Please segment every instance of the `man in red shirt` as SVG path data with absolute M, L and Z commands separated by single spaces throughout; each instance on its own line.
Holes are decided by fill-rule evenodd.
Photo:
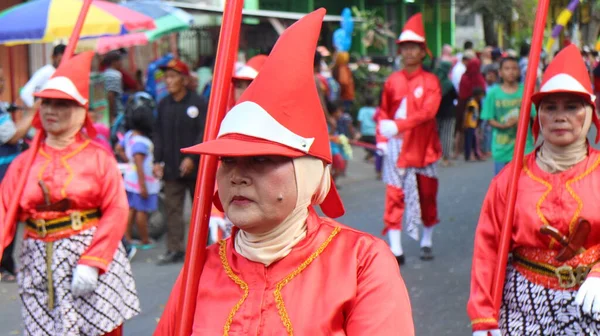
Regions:
M 432 238 L 433 226 L 438 223 L 436 198 L 438 186 L 436 163 L 440 158 L 442 153 L 435 118 L 441 99 L 441 92 L 439 82 L 436 76 L 423 70 L 422 63 L 426 53 L 430 53 L 427 48 L 421 14 L 416 14 L 407 21 L 397 42 L 404 66 L 403 70 L 393 73 L 385 83 L 378 120 L 377 147 L 384 153 L 383 170 L 383 180 L 387 185 L 384 218 L 385 227 L 383 233 L 389 234 L 390 246 L 399 264 L 405 263 L 401 243 L 402 222 L 405 210 L 408 235 L 416 240 L 419 238 L 418 225 L 424 226 L 421 242 L 421 260 L 433 260 L 432 247 Z

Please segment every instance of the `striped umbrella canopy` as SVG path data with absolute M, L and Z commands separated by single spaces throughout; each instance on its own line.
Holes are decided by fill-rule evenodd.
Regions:
M 156 0 L 141 0 L 137 1 L 132 1 L 122 2 L 121 6 L 125 7 L 153 18 L 157 28 L 145 32 L 133 33 L 117 36 L 103 37 L 96 40 L 92 45 L 96 52 L 103 54 L 115 49 L 147 44 L 156 40 L 161 37 L 172 33 L 189 29 L 194 21 L 193 16 L 180 9 Z M 90 44 L 86 43 L 87 47 Z
M 68 39 L 71 35 L 80 10 L 83 4 L 83 0 L 34 0 L 8 8 L 0 13 L 0 44 L 14 45 L 19 44 L 53 42 L 60 39 Z M 149 30 L 156 28 L 153 18 L 126 7 L 100 0 L 94 0 L 90 8 L 81 33 L 81 38 L 117 35 L 121 35 L 131 32 Z

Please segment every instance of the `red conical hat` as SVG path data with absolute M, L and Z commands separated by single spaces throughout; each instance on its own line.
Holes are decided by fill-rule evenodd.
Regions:
M 397 44 L 401 44 L 407 42 L 418 43 L 423 45 L 426 50 L 427 54 L 431 57 L 431 52 L 427 46 L 426 40 L 426 36 L 425 32 L 421 13 L 417 13 L 409 18 L 406 22 L 403 28 L 402 32 L 396 42 Z
M 268 57 L 265 55 L 258 55 L 253 57 L 238 71 L 236 73 L 233 77 L 233 79 L 242 80 L 251 80 L 255 79 Z
M 532 96 L 532 101 L 538 109 L 541 101 L 545 96 L 558 93 L 569 93 L 581 96 L 593 109 L 593 122 L 599 130 L 600 121 L 596 112 L 595 105 L 595 96 L 592 89 L 589 73 L 582 58 L 579 50 L 575 45 L 571 44 L 557 54 L 544 73 L 540 90 Z M 536 118 L 532 128 L 532 132 L 536 140 L 539 133 L 539 122 Z M 600 131 L 595 138 L 597 143 L 600 139 Z
M 309 155 L 320 159 L 329 165 L 332 161 L 327 125 L 314 80 L 313 63 L 325 9 L 319 9 L 307 15 L 291 26 L 281 35 L 256 78 L 243 94 L 238 104 L 229 111 L 222 122 L 217 139 L 181 150 L 185 153 L 205 154 L 223 156 L 247 156 L 276 155 L 294 158 Z M 334 184 L 332 180 L 330 192 L 320 207 L 328 217 L 338 217 L 344 214 L 344 209 Z
M 409 18 L 406 22 L 400 35 L 396 43 L 400 44 L 404 42 L 413 42 L 426 44 L 426 37 L 421 13 L 417 13 Z
M 89 104 L 89 87 L 91 66 L 94 55 L 92 51 L 79 54 L 64 62 L 63 61 L 41 91 L 34 94 L 34 96 L 40 98 L 73 100 L 83 107 L 87 108 Z M 93 138 L 97 135 L 92 121 L 87 114 L 84 126 L 87 130 L 88 135 Z M 39 129 L 42 129 L 39 113 L 34 117 L 33 126 Z

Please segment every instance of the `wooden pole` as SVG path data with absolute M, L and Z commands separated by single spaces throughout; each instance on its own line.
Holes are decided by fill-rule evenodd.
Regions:
M 537 76 L 537 72 L 542 46 L 544 35 L 546 18 L 550 0 L 539 0 L 534 26 L 532 42 L 529 57 L 523 97 L 520 113 L 515 146 L 511 176 L 511 182 L 509 188 L 507 206 L 503 224 L 498 255 L 499 260 L 496 265 L 496 269 L 492 292 L 496 311 L 498 313 L 502 302 L 506 268 L 512 235 L 512 231 L 514 219 L 514 213 L 519 179 L 523 163 L 524 152 L 529 125 L 531 109 L 531 97 L 535 87 Z
M 205 256 L 208 233 L 208 226 L 209 216 L 211 211 L 217 165 L 217 156 L 203 155 L 200 161 L 193 204 L 187 250 L 182 276 L 183 285 L 181 293 L 182 311 L 176 334 L 180 336 L 188 336 L 192 333 L 192 329 L 199 283 L 205 260 Z M 215 139 L 218 133 L 219 125 L 225 114 L 229 96 L 233 70 L 239 38 L 242 18 L 243 0 L 227 0 L 225 7 L 216 57 L 216 61 L 210 100 L 209 102 L 204 141 Z

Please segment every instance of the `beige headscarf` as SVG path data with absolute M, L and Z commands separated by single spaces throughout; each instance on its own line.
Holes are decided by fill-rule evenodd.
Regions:
M 268 266 L 274 262 L 283 258 L 289 254 L 294 246 L 304 239 L 307 231 L 306 220 L 308 216 L 308 208 L 311 204 L 316 205 L 322 203 L 329 191 L 331 180 L 329 166 L 325 167 L 322 160 L 308 156 L 303 156 L 293 160 L 297 188 L 298 192 L 296 205 L 294 209 L 282 223 L 270 231 L 262 234 L 252 234 L 239 229 L 235 239 L 235 248 L 237 252 L 248 259 Z
M 577 140 L 571 144 L 564 146 L 556 146 L 546 141 L 543 142 L 536 156 L 536 162 L 541 169 L 552 174 L 565 171 L 582 161 L 587 157 L 588 150 L 587 147 L 587 135 L 591 126 L 593 109 L 590 105 L 585 105 L 586 114 L 583 126 Z M 540 134 L 541 132 L 542 126 L 540 122 Z

